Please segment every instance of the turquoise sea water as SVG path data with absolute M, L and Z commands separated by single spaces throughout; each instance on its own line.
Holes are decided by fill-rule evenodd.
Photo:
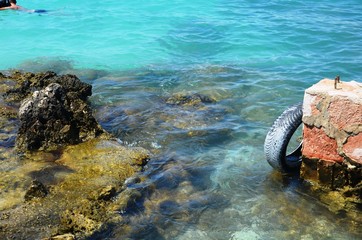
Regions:
M 94 86 L 91 101 L 95 109 L 95 115 L 103 127 L 117 135 L 126 145 L 146 147 L 155 155 L 144 173 L 148 181 L 131 187 L 146 189 L 150 186 L 157 186 L 153 193 L 145 191 L 144 206 L 129 217 L 130 224 L 133 228 L 130 239 L 359 239 L 360 221 L 352 227 L 347 216 L 336 215 L 324 204 L 302 190 L 296 181 L 283 181 L 266 162 L 263 153 L 263 144 L 266 133 L 273 122 L 286 107 L 302 100 L 304 90 L 321 79 L 341 76 L 342 81 L 354 80 L 361 81 L 362 63 L 362 2 L 358 0 L 335 1 L 287 0 L 258 1 L 236 0 L 203 0 L 185 1 L 145 0 L 123 1 L 116 0 L 94 1 L 40 1 L 18 0 L 19 4 L 30 9 L 48 9 L 48 13 L 40 14 L 11 11 L 0 11 L 0 69 L 5 71 L 14 68 L 30 71 L 52 70 L 60 74 L 73 73 Z M 171 104 L 169 96 L 204 94 L 217 101 L 196 106 Z M 123 237 L 121 228 L 114 227 L 101 238 L 118 239 Z

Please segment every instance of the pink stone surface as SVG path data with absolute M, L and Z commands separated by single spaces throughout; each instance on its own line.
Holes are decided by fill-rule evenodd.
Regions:
M 351 101 L 347 98 L 343 97 L 339 98 L 336 98 L 331 102 L 328 110 L 330 119 L 330 122 L 339 129 L 345 129 L 349 127 L 357 125 L 362 124 L 362 104 L 359 104 Z
M 337 162 L 343 162 L 345 155 L 347 159 L 362 165 L 362 84 L 354 81 L 338 83 L 336 90 L 334 84 L 334 80 L 328 79 L 324 79 L 306 90 L 304 98 L 303 109 L 303 116 L 304 128 L 303 133 L 304 137 L 302 154 L 306 157 L 312 159 L 318 159 Z
M 304 98 L 303 111 L 303 115 L 306 116 L 314 116 L 321 113 L 320 112 L 317 108 L 316 105 L 317 102 L 318 104 L 321 100 L 321 98 L 320 96 L 316 96 L 308 94 L 305 94 Z
M 343 150 L 345 154 L 350 160 L 355 162 L 359 164 L 362 164 L 362 133 L 359 134 L 355 136 L 350 136 L 345 144 L 344 143 Z
M 337 149 L 337 143 L 335 139 L 329 137 L 325 134 L 324 130 L 316 127 L 304 127 L 303 132 L 303 147 L 302 152 L 303 156 L 312 159 L 322 159 L 328 161 L 339 162 L 343 162 L 343 157 L 338 154 Z

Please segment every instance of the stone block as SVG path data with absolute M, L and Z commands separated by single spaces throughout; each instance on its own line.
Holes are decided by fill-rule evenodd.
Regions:
M 343 152 L 347 158 L 351 160 L 351 161 L 362 165 L 362 133 L 358 133 L 360 134 L 348 137 L 347 141 L 343 146 Z
M 339 155 L 337 151 L 338 147 L 337 142 L 334 138 L 329 137 L 322 128 L 311 126 L 305 125 L 303 132 L 303 154 L 306 158 L 315 159 L 321 159 L 329 161 L 338 162 L 343 162 L 343 157 Z
M 361 180 L 362 154 L 362 84 L 354 81 L 350 82 L 342 82 L 337 84 L 337 88 L 335 88 L 335 80 L 323 79 L 305 91 L 303 106 L 303 148 L 302 150 L 303 160 L 301 172 L 301 177 L 332 189 L 341 188 L 347 185 L 357 185 Z

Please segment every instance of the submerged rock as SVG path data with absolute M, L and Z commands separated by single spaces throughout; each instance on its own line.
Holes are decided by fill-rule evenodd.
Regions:
M 105 188 L 101 190 L 101 191 L 97 197 L 97 200 L 102 200 L 107 201 L 112 200 L 110 199 L 116 195 L 116 188 L 113 186 L 106 186 Z
M 180 105 L 195 106 L 206 103 L 215 103 L 216 101 L 210 97 L 205 95 L 196 93 L 194 94 L 187 94 L 177 93 L 167 98 L 166 101 L 167 104 L 176 105 Z
M 45 197 L 48 193 L 48 191 L 44 185 L 40 182 L 37 180 L 33 180 L 32 184 L 31 185 L 27 191 L 24 198 L 25 198 L 25 201 L 29 201 L 33 199 L 34 198 L 41 198 Z
M 115 223 L 121 225 L 125 224 L 121 214 L 130 211 L 137 199 L 141 198 L 141 194 L 138 190 L 125 187 L 126 180 L 142 170 L 150 157 L 147 150 L 140 148 L 128 148 L 121 145 L 115 140 L 94 139 L 83 143 L 66 147 L 61 155 L 53 162 L 37 163 L 39 169 L 43 169 L 50 165 L 60 165 L 69 170 L 55 168 L 49 173 L 54 179 L 49 187 L 47 184 L 48 191 L 45 197 L 45 187 L 37 181 L 33 182 L 31 187 L 23 192 L 16 190 L 18 198 L 32 199 L 37 196 L 37 201 L 16 201 L 16 199 L 8 199 L 18 204 L 9 205 L 0 212 L 0 239 L 6 239 L 9 235 L 16 239 L 55 239 L 50 237 L 65 234 L 70 234 L 78 238 L 82 239 L 106 228 L 110 224 Z M 34 175 L 34 170 L 30 167 L 34 164 L 32 154 L 28 154 L 23 164 L 23 171 L 19 172 L 15 169 L 8 173 L 12 182 L 26 181 Z M 0 185 L 3 181 L 4 176 L 0 175 Z M 10 188 L 7 195 L 13 195 Z
M 41 240 L 75 240 L 75 236 L 72 234 L 67 233 L 69 234 L 65 234 L 54 236 L 49 238 L 45 238 Z
M 70 211 L 72 210 L 66 210 L 63 214 L 61 218 L 61 223 L 62 225 L 67 227 L 65 231 L 69 231 L 77 233 L 78 232 L 82 232 L 88 235 L 99 228 L 100 228 L 101 224 L 101 223 L 97 221 L 92 219 L 88 214 L 84 214 L 81 212 L 76 210 Z

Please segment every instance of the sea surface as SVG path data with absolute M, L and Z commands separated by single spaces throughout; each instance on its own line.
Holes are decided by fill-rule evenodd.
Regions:
M 346 214 L 335 214 L 330 207 L 305 190 L 297 179 L 283 178 L 267 164 L 263 151 L 264 138 L 273 122 L 287 107 L 303 100 L 304 90 L 320 80 L 340 75 L 342 81 L 361 81 L 362 65 L 362 0 L 329 1 L 321 0 L 273 0 L 265 1 L 243 0 L 147 0 L 62 1 L 18 0 L 18 4 L 30 9 L 46 9 L 48 13 L 33 13 L 18 11 L 0 11 L 0 71 L 15 69 L 35 72 L 49 70 L 62 74 L 73 73 L 93 86 L 93 94 L 90 100 L 94 108 L 96 118 L 105 129 L 113 133 L 126 145 L 144 147 L 152 152 L 153 158 L 144 172 L 145 182 L 131 186 L 139 189 L 154 186 L 137 209 L 127 217 L 133 231 L 127 236 L 123 236 L 122 227 L 115 227 L 103 235 L 103 239 L 206 239 L 361 239 L 360 222 L 352 222 Z M 200 96 L 209 101 L 194 104 L 187 101 Z

